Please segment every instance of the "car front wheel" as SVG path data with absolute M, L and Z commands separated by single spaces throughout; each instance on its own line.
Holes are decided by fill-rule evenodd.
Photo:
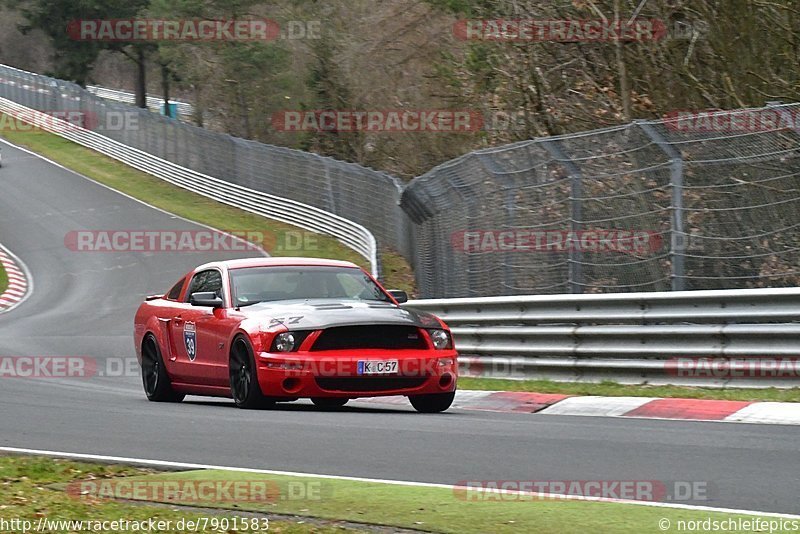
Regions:
M 419 413 L 438 413 L 447 410 L 453 403 L 455 395 L 455 391 L 452 392 L 436 394 L 416 395 L 409 396 L 410 403 Z
M 232 347 L 229 366 L 231 395 L 237 407 L 245 409 L 256 409 L 271 406 L 275 401 L 264 396 L 259 386 L 252 349 L 249 343 L 242 335 L 234 339 Z

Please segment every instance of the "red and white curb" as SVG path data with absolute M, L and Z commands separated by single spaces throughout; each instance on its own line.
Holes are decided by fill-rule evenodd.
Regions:
M 762 402 L 669 398 L 609 397 L 591 397 L 570 397 L 539 412 L 548 415 L 584 415 L 663 419 L 773 424 L 800 425 L 800 403 L 778 402 Z
M 5 271 L 8 279 L 8 286 L 4 292 L 0 295 L 0 313 L 7 311 L 17 306 L 27 298 L 31 291 L 30 279 L 22 262 L 7 249 L 0 244 L 0 263 Z
M 452 407 L 458 409 L 555 415 L 616 417 L 752 423 L 771 424 L 800 425 L 800 403 L 778 402 L 760 402 L 673 398 L 578 396 L 521 392 L 478 391 L 458 391 Z M 370 399 L 359 399 L 354 403 L 365 402 L 371 404 L 396 405 L 408 405 L 407 399 L 403 397 L 379 397 Z

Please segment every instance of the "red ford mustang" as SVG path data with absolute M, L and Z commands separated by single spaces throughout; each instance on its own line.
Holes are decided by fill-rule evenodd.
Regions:
M 458 367 L 457 356 L 448 327 L 434 315 L 403 309 L 398 305 L 408 299 L 403 291 L 386 291 L 368 273 L 350 262 L 300 258 L 261 258 L 219 262 L 202 265 L 182 278 L 166 295 L 147 297 L 135 316 L 135 343 L 146 395 L 150 401 L 180 402 L 186 394 L 233 398 L 240 408 L 258 408 L 280 401 L 310 398 L 315 405 L 325 408 L 341 407 L 352 398 L 398 395 L 407 396 L 416 411 L 431 413 L 448 410 L 455 396 Z

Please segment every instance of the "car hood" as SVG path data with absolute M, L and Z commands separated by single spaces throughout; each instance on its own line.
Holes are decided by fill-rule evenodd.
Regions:
M 318 300 L 302 300 L 267 302 L 241 308 L 240 311 L 250 319 L 262 321 L 270 328 L 283 323 L 289 330 L 315 330 L 339 326 L 347 326 L 377 324 L 386 325 L 411 325 L 423 328 L 438 328 L 441 324 L 436 317 L 428 313 L 401 308 L 391 303 L 345 300 L 322 299 Z

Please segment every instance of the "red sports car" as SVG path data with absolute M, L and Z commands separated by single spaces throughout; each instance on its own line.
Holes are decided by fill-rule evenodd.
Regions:
M 448 326 L 435 316 L 399 307 L 408 298 L 403 291 L 387 291 L 365 271 L 350 262 L 301 258 L 260 258 L 208 263 L 185 275 L 166 295 L 148 297 L 135 314 L 135 343 L 146 395 L 150 401 L 179 402 L 187 395 L 231 397 L 240 408 L 259 408 L 276 402 L 310 398 L 317 407 L 338 408 L 354 398 L 405 395 L 417 411 L 430 413 L 448 410 L 455 396 L 458 369 L 457 355 Z

